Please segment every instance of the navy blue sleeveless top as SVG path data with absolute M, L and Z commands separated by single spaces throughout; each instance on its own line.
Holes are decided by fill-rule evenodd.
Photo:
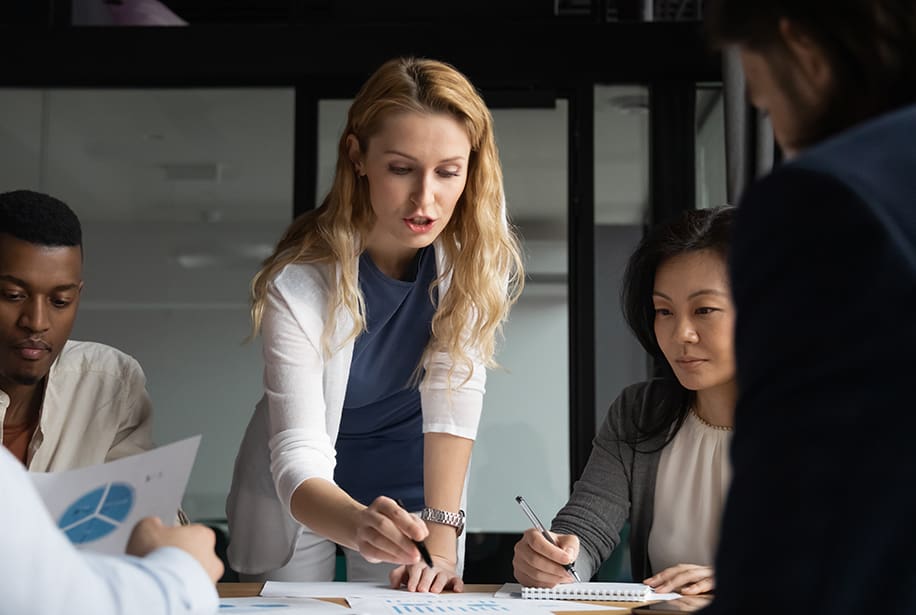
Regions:
M 424 506 L 422 415 L 419 390 L 410 381 L 431 335 L 431 322 L 435 310 L 429 294 L 429 286 L 437 274 L 434 248 L 430 246 L 419 251 L 414 263 L 416 273 L 412 281 L 403 281 L 390 278 L 379 270 L 366 252 L 361 255 L 359 265 L 359 284 L 365 299 L 367 328 L 355 341 L 347 388 L 336 447 L 337 461 L 334 478 L 337 484 L 355 499 L 367 505 L 379 495 L 401 499 L 409 510 L 416 511 Z

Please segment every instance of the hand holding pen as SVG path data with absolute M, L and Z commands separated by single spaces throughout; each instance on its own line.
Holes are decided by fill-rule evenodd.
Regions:
M 535 582 L 544 575 L 530 569 L 538 566 L 532 566 L 531 557 L 525 556 L 517 545 L 516 550 L 516 556 L 513 561 L 516 576 L 523 584 L 540 586 L 544 583 Z M 557 548 L 562 549 L 553 536 L 541 522 L 522 496 L 517 496 L 516 500 L 537 531 L 551 545 Z M 558 562 L 576 582 L 581 582 L 572 562 L 565 564 Z M 578 539 L 572 536 L 576 543 L 578 546 Z M 520 545 L 526 541 L 523 540 Z M 553 558 L 545 558 L 551 560 Z
M 380 495 L 372 501 L 369 506 L 357 512 L 354 516 L 355 525 L 352 545 L 369 563 L 386 562 L 411 565 L 422 562 L 422 555 L 416 546 L 416 542 L 425 539 L 429 533 L 426 524 L 415 515 L 409 513 L 393 499 Z
M 433 568 L 433 563 L 430 554 L 423 540 L 411 540 L 417 548 L 423 561 L 428 567 Z M 406 511 L 408 510 L 401 499 L 396 499 L 397 504 Z
M 456 573 L 454 563 L 446 560 L 439 556 L 434 560 L 429 551 L 424 540 L 418 540 L 409 536 L 422 557 L 422 563 L 418 562 L 414 564 L 400 566 L 391 571 L 389 575 L 390 587 L 395 588 L 403 587 L 408 591 L 439 593 L 447 589 L 457 592 L 463 591 L 464 585 L 460 575 Z M 403 511 L 408 511 L 400 499 L 394 500 Z

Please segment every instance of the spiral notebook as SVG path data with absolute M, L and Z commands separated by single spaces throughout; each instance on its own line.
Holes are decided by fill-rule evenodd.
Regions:
M 551 588 L 521 587 L 521 598 L 526 599 L 577 600 L 595 600 L 643 602 L 653 599 L 654 593 L 649 586 L 639 583 L 609 582 L 589 582 L 585 583 L 575 583 L 561 584 Z

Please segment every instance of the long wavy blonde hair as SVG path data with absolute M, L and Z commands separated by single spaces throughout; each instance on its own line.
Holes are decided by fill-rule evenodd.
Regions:
M 332 187 L 319 208 L 299 216 L 288 228 L 251 283 L 253 336 L 260 331 L 268 284 L 288 263 L 339 263 L 339 282 L 328 297 L 328 316 L 321 344 L 326 355 L 337 350 L 329 347 L 329 339 L 336 326 L 336 313 L 344 308 L 355 324 L 344 344 L 366 329 L 365 304 L 358 282 L 358 260 L 375 221 L 367 182 L 359 180 L 348 152 L 347 137 L 354 135 L 365 153 L 370 138 L 380 130 L 386 117 L 399 113 L 447 113 L 465 127 L 471 144 L 466 186 L 438 242 L 451 269 L 440 273 L 430 286 L 430 293 L 450 275 L 448 291 L 440 294 L 432 322 L 432 334 L 419 366 L 425 365 L 431 353 L 445 350 L 455 362 L 471 366 L 474 359 L 494 368 L 497 336 L 523 286 L 523 267 L 518 238 L 507 220 L 501 170 L 490 111 L 468 79 L 451 65 L 439 61 L 416 58 L 397 58 L 384 63 L 361 88 L 349 109 L 347 123 L 339 142 L 337 163 Z

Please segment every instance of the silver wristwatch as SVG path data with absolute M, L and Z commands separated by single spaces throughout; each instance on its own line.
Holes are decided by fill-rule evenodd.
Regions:
M 464 529 L 465 523 L 465 513 L 462 509 L 456 513 L 428 507 L 424 507 L 420 513 L 420 518 L 425 521 L 454 527 L 457 531 L 456 537 L 461 535 Z

